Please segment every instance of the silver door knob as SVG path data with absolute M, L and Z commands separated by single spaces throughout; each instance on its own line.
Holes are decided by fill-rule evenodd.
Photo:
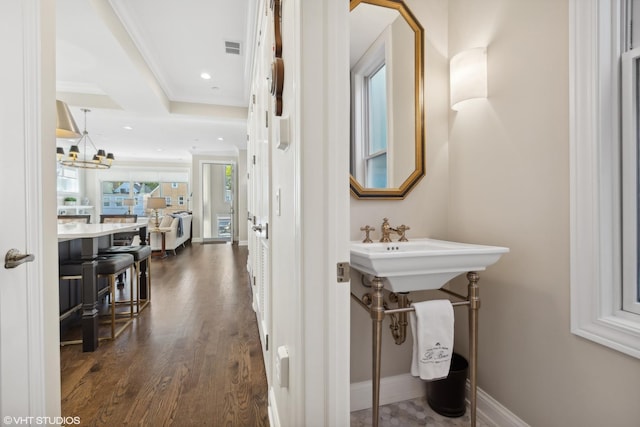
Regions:
M 12 249 L 7 252 L 5 258 L 5 268 L 8 269 L 14 268 L 26 262 L 30 262 L 34 261 L 35 257 L 33 254 L 23 254 L 17 249 Z

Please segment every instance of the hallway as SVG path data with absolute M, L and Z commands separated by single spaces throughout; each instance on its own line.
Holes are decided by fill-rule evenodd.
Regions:
M 246 269 L 247 248 L 222 244 L 195 244 L 179 250 L 177 255 L 152 262 L 152 281 L 151 304 L 115 342 L 103 341 L 95 353 L 82 353 L 80 346 L 61 347 L 62 413 L 63 417 L 79 417 L 81 426 L 117 426 L 126 425 L 159 426 L 173 425 L 178 426 L 267 426 L 267 386 L 255 315 L 251 305 L 251 296 Z

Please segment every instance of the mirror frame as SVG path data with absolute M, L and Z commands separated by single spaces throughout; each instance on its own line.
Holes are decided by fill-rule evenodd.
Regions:
M 414 86 L 415 98 L 415 169 L 403 183 L 397 188 L 367 188 L 363 186 L 350 174 L 350 184 L 351 194 L 358 199 L 404 199 L 406 196 L 425 175 L 425 142 L 424 105 L 423 101 L 424 91 L 423 72 L 424 68 L 423 45 L 423 28 L 415 17 L 402 0 L 350 0 L 350 12 L 361 3 L 390 8 L 397 10 L 413 30 L 415 35 L 415 49 L 414 53 L 415 63 L 415 82 Z

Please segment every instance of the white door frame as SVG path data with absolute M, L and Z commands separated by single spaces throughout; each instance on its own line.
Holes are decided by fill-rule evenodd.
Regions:
M 349 227 L 350 197 L 348 181 L 349 177 L 349 70 L 348 51 L 349 27 L 348 22 L 349 6 L 346 0 L 329 0 L 314 2 L 298 0 L 299 19 L 295 21 L 295 52 L 300 53 L 299 64 L 291 64 L 299 89 L 296 98 L 297 119 L 295 134 L 300 136 L 300 151 L 296 167 L 298 173 L 296 186 L 299 190 L 296 209 L 299 215 L 296 246 L 301 254 L 301 265 L 298 269 L 302 306 L 300 339 L 304 349 L 304 401 L 297 404 L 305 412 L 295 417 L 305 425 L 348 426 L 350 409 L 350 283 L 337 283 L 337 262 L 349 262 Z
M 200 230 L 200 235 L 203 242 L 222 241 L 227 239 L 219 238 L 209 238 L 205 241 L 204 234 L 204 214 L 203 191 L 203 169 L 205 164 L 226 165 L 232 165 L 233 170 L 232 175 L 233 186 L 232 189 L 232 211 L 231 215 L 232 227 L 230 241 L 231 244 L 236 240 L 238 216 L 237 209 L 238 186 L 237 177 L 238 162 L 235 160 L 200 160 L 198 165 L 199 171 L 198 175 L 200 180 L 200 182 L 196 185 L 200 192 L 199 198 L 200 202 L 200 212 L 201 217 Z

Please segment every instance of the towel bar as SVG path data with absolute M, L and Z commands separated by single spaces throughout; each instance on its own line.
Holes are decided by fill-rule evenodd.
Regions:
M 370 313 L 373 325 L 372 349 L 373 353 L 373 374 L 372 383 L 373 387 L 372 406 L 373 417 L 372 426 L 377 427 L 379 419 L 380 373 L 381 347 L 381 326 L 385 315 L 390 315 L 392 319 L 392 331 L 397 344 L 404 342 L 404 337 L 399 338 L 394 330 L 395 313 L 403 317 L 398 323 L 405 323 L 404 318 L 406 312 L 416 311 L 413 307 L 402 306 L 408 302 L 406 296 L 397 302 L 401 307 L 393 309 L 385 309 L 386 302 L 384 296 L 384 286 L 381 278 L 375 276 L 371 286 L 372 290 L 371 294 L 366 294 L 369 303 L 364 302 L 351 291 L 351 297 L 365 310 Z M 468 306 L 469 312 L 469 370 L 470 392 L 469 396 L 470 406 L 470 427 L 476 427 L 477 405 L 477 358 L 478 336 L 478 311 L 480 307 L 479 289 L 478 285 L 479 275 L 475 272 L 468 272 L 467 277 L 468 281 L 467 296 L 463 296 L 444 288 L 438 289 L 463 301 L 451 302 L 452 306 Z

